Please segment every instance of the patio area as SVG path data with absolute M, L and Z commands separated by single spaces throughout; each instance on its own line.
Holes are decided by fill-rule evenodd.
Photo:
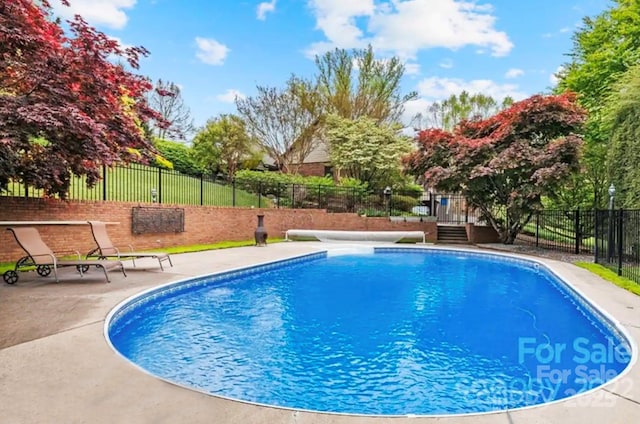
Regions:
M 15 286 L 0 284 L 0 411 L 0 421 L 8 423 L 241 423 L 399 423 L 403 422 L 422 423 L 516 424 L 525 423 L 640 423 L 640 367 L 636 362 L 622 378 L 586 395 L 548 405 L 497 413 L 451 417 L 380 418 L 313 413 L 258 406 L 214 397 L 172 385 L 146 374 L 124 360 L 109 347 L 103 335 L 104 321 L 110 310 L 122 300 L 151 287 L 185 278 L 299 255 L 326 249 L 331 244 L 314 242 L 271 243 L 266 247 L 248 247 L 172 255 L 174 267 L 161 271 L 152 259 L 140 260 L 135 269 L 127 262 L 127 278 L 115 272 L 109 285 L 100 273 L 93 271 L 81 279 L 70 268 L 61 271 L 60 284 L 28 272 Z M 640 338 L 640 298 L 603 280 L 587 271 L 568 263 L 546 258 L 537 258 L 620 322 L 637 343 Z

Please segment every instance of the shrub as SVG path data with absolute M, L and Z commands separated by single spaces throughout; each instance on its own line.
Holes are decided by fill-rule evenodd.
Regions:
M 366 208 L 358 211 L 358 214 L 361 215 L 369 217 L 383 217 L 387 216 L 387 211 L 380 209 L 370 208 Z
M 399 188 L 397 191 L 403 195 L 418 199 L 422 196 L 424 192 L 423 187 L 417 184 L 408 184 Z
M 393 195 L 391 201 L 393 209 L 404 212 L 410 212 L 412 208 L 418 204 L 418 200 L 410 196 L 398 195 Z
M 196 163 L 191 154 L 191 149 L 183 143 L 157 139 L 153 143 L 164 159 L 165 159 L 173 164 L 173 169 L 187 175 L 198 176 L 202 174 L 202 168 Z M 167 168 L 166 162 L 165 162 L 160 158 L 156 158 L 151 165 L 163 168 Z

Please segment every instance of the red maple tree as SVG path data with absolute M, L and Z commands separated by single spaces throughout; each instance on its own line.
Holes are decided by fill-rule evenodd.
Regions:
M 68 34 L 62 29 L 60 21 L 51 19 L 52 9 L 46 0 L 37 5 L 31 0 L 0 1 L 0 189 L 6 189 L 9 180 L 19 180 L 27 185 L 42 189 L 49 195 L 56 194 L 64 198 L 68 190 L 72 175 L 84 175 L 90 187 L 100 179 L 100 166 L 129 161 L 135 157 L 133 148 L 143 152 L 154 150 L 142 131 L 142 124 L 152 118 L 163 120 L 146 104 L 145 95 L 153 86 L 148 79 L 126 69 L 138 69 L 139 58 L 149 53 L 142 47 L 121 48 L 118 43 L 90 26 L 79 16 L 67 22 L 69 27 Z
M 411 173 L 424 179 L 425 183 L 436 189 L 464 194 L 470 206 L 480 210 L 483 218 L 497 231 L 502 242 L 511 243 L 540 206 L 542 196 L 550 194 L 567 180 L 572 173 L 578 171 L 582 140 L 578 133 L 585 119 L 585 111 L 576 104 L 576 97 L 572 92 L 559 95 L 547 96 L 537 95 L 516 103 L 488 119 L 463 121 L 451 132 L 435 129 L 430 129 L 420 132 L 417 137 L 418 149 L 404 159 L 405 168 Z

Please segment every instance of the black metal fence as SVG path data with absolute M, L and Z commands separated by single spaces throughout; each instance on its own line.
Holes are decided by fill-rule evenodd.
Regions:
M 594 249 L 594 210 L 545 210 L 537 213 L 518 236 L 517 240 L 521 243 L 552 250 L 563 251 L 576 254 L 591 254 Z
M 279 208 L 302 208 L 325 209 L 330 212 L 351 212 L 369 216 L 412 215 L 431 215 L 443 210 L 439 205 L 440 194 L 435 202 L 435 210 L 424 206 L 424 201 L 414 192 L 390 192 L 365 190 L 360 187 L 340 187 L 336 186 L 272 183 L 247 179 L 235 179 L 230 181 L 212 176 L 190 176 L 176 171 L 136 164 L 124 167 L 103 168 L 100 181 L 92 188 L 87 188 L 85 178 L 73 177 L 67 197 L 70 200 L 117 201 L 145 203 L 155 203 L 236 207 Z M 4 196 L 41 197 L 45 194 L 41 190 L 36 190 L 18 182 L 13 182 L 8 185 L 8 190 L 0 194 Z
M 576 254 L 594 254 L 595 262 L 610 269 L 621 276 L 640 283 L 640 210 L 621 210 L 547 210 L 537 213 L 531 221 L 518 236 L 517 240 L 522 243 L 546 249 L 569 252 Z
M 595 262 L 610 269 L 619 275 L 640 283 L 640 210 L 600 210 L 596 211 L 595 228 Z

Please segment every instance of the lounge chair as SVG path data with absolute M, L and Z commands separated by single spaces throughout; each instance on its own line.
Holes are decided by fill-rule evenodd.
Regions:
M 91 265 L 102 269 L 105 275 L 107 282 L 110 282 L 108 271 L 114 269 L 120 269 L 126 277 L 126 274 L 122 262 L 118 261 L 82 260 L 80 254 L 76 252 L 78 259 L 58 259 L 56 255 L 45 243 L 42 239 L 37 229 L 33 227 L 10 227 L 6 229 L 11 231 L 20 247 L 28 254 L 19 259 L 16 264 L 14 270 L 6 271 L 3 275 L 4 281 L 9 284 L 15 284 L 18 280 L 18 271 L 22 268 L 35 266 L 36 272 L 41 276 L 47 276 L 53 271 L 56 283 L 59 281 L 57 271 L 59 267 L 75 266 L 82 277 Z
M 105 222 L 95 221 L 88 221 L 91 228 L 93 237 L 97 245 L 97 247 L 89 252 L 86 256 L 87 258 L 96 257 L 103 259 L 109 258 L 126 259 L 132 259 L 134 267 L 136 258 L 154 258 L 158 260 L 161 270 L 164 270 L 162 262 L 168 261 L 171 266 L 173 266 L 169 254 L 162 252 L 135 252 L 130 245 L 131 251 L 127 252 L 121 252 L 118 248 L 114 246 L 107 233 Z

